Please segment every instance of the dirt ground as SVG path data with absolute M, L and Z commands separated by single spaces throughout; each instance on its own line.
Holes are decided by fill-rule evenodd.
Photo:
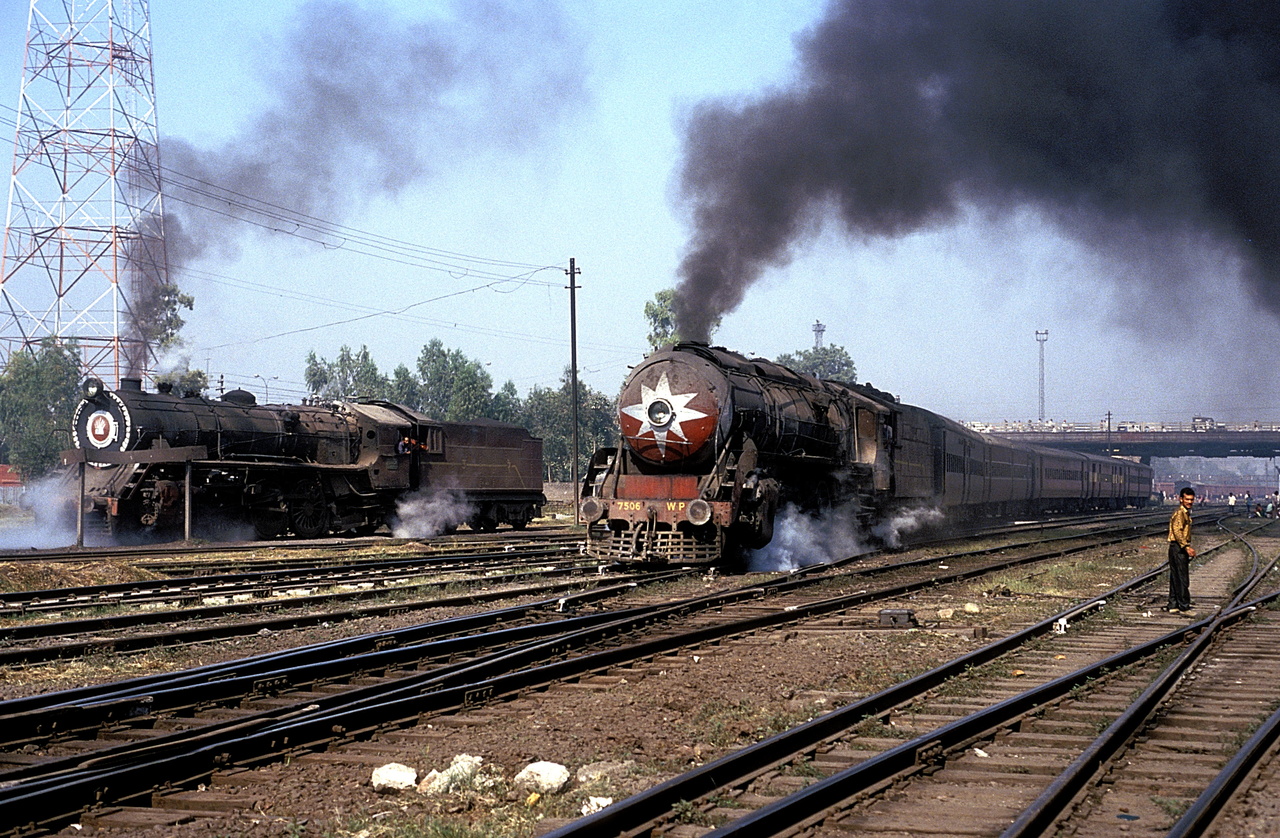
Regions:
M 311 761 L 275 765 L 249 773 L 236 792 L 260 800 L 258 808 L 228 817 L 163 828 L 162 834 L 192 838 L 271 835 L 346 836 L 528 836 L 546 827 L 542 820 L 576 817 L 590 796 L 620 798 L 936 665 L 974 647 L 975 641 L 948 634 L 901 632 L 846 632 L 841 635 L 780 632 L 709 654 L 689 653 L 641 676 L 637 672 L 596 688 L 565 686 L 521 698 L 474 717 L 474 725 L 447 719 L 428 720 L 408 739 L 392 734 L 381 738 L 375 748 L 348 748 L 356 760 L 376 749 L 374 762 Z M 429 770 L 445 770 L 458 753 L 483 757 L 492 788 L 474 787 L 443 796 L 425 796 L 412 791 L 382 796 L 372 790 L 369 777 L 378 762 L 398 762 L 416 769 L 421 780 Z M 605 775 L 594 782 L 574 781 L 565 793 L 533 800 L 511 781 L 525 765 L 542 760 L 564 764 L 573 774 L 593 765 Z M 72 828 L 63 835 L 84 834 Z
M 405 838 L 533 835 L 578 814 L 591 797 L 620 799 L 683 771 L 933 667 L 983 643 L 953 630 L 982 626 L 993 636 L 1062 608 L 1064 597 L 1089 595 L 1159 561 L 1160 551 L 1145 545 L 1091 561 L 1077 556 L 1071 567 L 1086 569 L 1070 582 L 1077 590 L 1056 590 L 1053 596 L 1016 593 L 986 600 L 994 580 L 981 580 L 940 600 L 936 594 L 876 606 L 914 607 L 932 616 L 942 604 L 955 611 L 949 630 L 780 630 L 673 658 L 634 672 L 617 673 L 594 684 L 563 685 L 459 717 L 428 719 L 407 735 L 388 734 L 377 741 L 246 773 L 238 785 L 225 790 L 256 800 L 256 805 L 230 816 L 163 828 L 159 834 L 197 838 L 268 835 Z M 411 791 L 387 795 L 375 793 L 369 781 L 374 767 L 395 761 L 416 769 L 419 780 L 432 770 L 443 771 L 459 753 L 483 758 L 483 777 L 450 794 L 427 796 Z M 563 793 L 535 796 L 513 784 L 514 775 L 529 763 L 542 760 L 564 764 L 572 774 L 596 768 L 597 778 L 576 777 Z M 1044 592 L 1047 577 L 1037 575 L 1033 582 Z M 994 586 L 1007 594 L 1007 585 L 997 580 Z
M 785 629 L 686 654 L 586 684 L 568 684 L 483 708 L 468 716 L 427 719 L 407 732 L 240 774 L 219 790 L 249 799 L 253 803 L 227 816 L 154 829 L 150 834 L 200 838 L 279 835 L 342 838 L 451 838 L 529 836 L 579 814 L 591 797 L 620 799 L 682 771 L 928 669 L 986 642 L 965 636 L 963 630 L 981 626 L 992 637 L 1064 607 L 1063 599 L 1091 595 L 1160 562 L 1163 552 L 1145 543 L 1091 559 L 1077 556 L 1070 565 L 1078 569 L 1064 588 L 1041 573 L 1024 581 L 1032 591 L 1020 592 L 1016 578 L 978 580 L 940 602 L 936 594 L 876 606 L 917 608 L 922 615 L 956 611 L 944 630 L 834 630 Z M 190 666 L 438 618 L 444 613 L 420 612 L 150 654 L 68 662 L 0 674 L 0 697 L 5 698 Z M 445 795 L 377 794 L 369 783 L 374 767 L 395 761 L 416 769 L 419 780 L 432 770 L 443 771 L 459 753 L 483 758 L 482 776 Z M 539 759 L 564 764 L 575 777 L 561 794 L 532 795 L 512 782 L 518 770 Z M 670 596 L 690 595 L 742 583 L 742 579 L 693 580 Z M 128 568 L 103 568 L 104 574 L 127 576 Z M 60 835 L 85 835 L 92 830 L 70 827 Z M 984 597 L 996 588 L 1004 592 L 997 600 Z M 139 834 L 133 829 L 106 834 Z

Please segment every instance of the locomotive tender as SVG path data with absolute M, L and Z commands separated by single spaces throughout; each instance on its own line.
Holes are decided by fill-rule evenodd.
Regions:
M 596 557 L 638 562 L 709 563 L 731 559 L 743 548 L 758 549 L 771 542 L 775 515 L 787 502 L 810 512 L 852 500 L 868 523 L 906 509 L 932 507 L 966 516 L 1000 516 L 1145 505 L 1151 493 L 1152 469 L 1128 460 L 1022 445 L 978 433 L 926 410 L 901 403 L 893 396 L 870 386 L 815 379 L 764 359 L 749 359 L 720 347 L 684 342 L 650 355 L 626 377 L 618 400 L 622 449 L 602 448 L 592 457 L 582 488 L 581 510 L 588 527 L 588 552 Z
M 190 474 L 193 518 L 200 523 L 247 521 L 261 539 L 289 532 L 308 539 L 336 532 L 370 533 L 395 515 L 397 501 L 413 492 L 443 490 L 459 494 L 466 501 L 471 528 L 490 531 L 502 523 L 523 529 L 542 507 L 542 442 L 519 426 L 486 420 L 464 423 L 435 421 L 405 406 L 374 400 L 308 405 L 258 405 L 252 393 L 234 389 L 218 399 L 144 392 L 139 379 L 124 379 L 119 390 L 108 391 L 99 379 L 87 379 L 72 422 L 72 439 L 88 464 L 82 510 L 95 516 L 110 533 L 171 528 L 184 523 L 186 482 Z

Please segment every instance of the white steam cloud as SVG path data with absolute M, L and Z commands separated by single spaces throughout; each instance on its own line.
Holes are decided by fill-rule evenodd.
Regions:
M 467 521 L 475 512 L 474 506 L 468 502 L 462 492 L 456 489 L 425 490 L 406 496 L 398 501 L 396 514 L 389 523 L 393 536 L 399 538 L 429 538 L 447 531 Z
M 890 547 L 900 547 L 903 535 L 943 520 L 944 516 L 940 510 L 926 507 L 903 510 L 872 526 L 870 532 L 865 531 L 859 522 L 857 501 L 850 501 L 815 515 L 800 510 L 792 504 L 787 504 L 778 515 L 773 538 L 769 545 L 748 555 L 748 572 L 789 571 L 808 566 L 829 563 L 868 551 L 874 541 Z
M 35 519 L 16 526 L 0 528 L 0 549 L 46 549 L 70 546 L 76 544 L 75 510 L 76 506 L 75 497 L 76 485 L 74 479 L 68 480 L 68 473 L 74 478 L 74 472 L 59 473 L 34 481 L 27 486 L 18 504 L 33 513 Z

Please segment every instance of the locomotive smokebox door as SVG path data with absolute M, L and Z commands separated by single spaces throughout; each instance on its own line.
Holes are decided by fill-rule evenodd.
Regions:
M 880 626 L 892 627 L 909 626 L 917 626 L 918 623 L 915 617 L 914 611 L 907 609 L 883 609 L 878 612 Z

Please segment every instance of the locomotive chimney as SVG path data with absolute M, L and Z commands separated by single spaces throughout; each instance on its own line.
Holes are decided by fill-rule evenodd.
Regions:
M 119 390 L 124 391 L 142 391 L 142 382 L 140 378 L 126 377 L 120 380 Z

